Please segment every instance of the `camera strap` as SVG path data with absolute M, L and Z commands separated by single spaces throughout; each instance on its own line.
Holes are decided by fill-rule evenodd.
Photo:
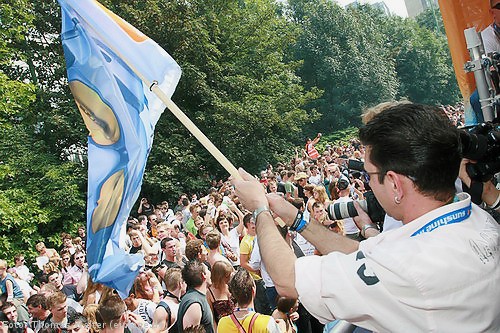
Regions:
M 471 185 L 469 189 L 465 183 L 462 183 L 462 187 L 464 191 L 470 194 L 472 202 L 478 205 L 480 205 L 482 202 L 483 183 L 481 182 L 471 181 Z
M 423 226 L 412 234 L 411 237 L 424 233 L 430 232 L 442 226 L 462 222 L 470 216 L 472 207 L 470 204 L 465 207 L 458 209 L 440 216 L 434 219 Z

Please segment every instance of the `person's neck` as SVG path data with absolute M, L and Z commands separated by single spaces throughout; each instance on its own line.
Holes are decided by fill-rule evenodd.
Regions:
M 403 217 L 400 219 L 404 225 L 405 224 L 409 223 L 422 216 L 434 210 L 447 204 L 447 202 L 438 201 L 430 197 L 425 196 L 421 195 L 416 195 L 415 198 L 405 198 L 408 204 L 402 207 Z
M 59 324 L 63 323 L 65 321 L 66 317 L 66 316 L 59 317 L 53 316 L 52 319 L 53 322 Z
M 194 289 L 200 292 L 205 295 L 206 295 L 207 291 L 207 287 L 208 288 L 206 283 L 205 282 L 200 286 L 194 288 Z
M 123 333 L 125 329 L 125 326 L 121 325 L 113 325 L 113 327 L 106 327 L 102 328 L 100 332 L 103 333 Z
M 176 303 L 180 303 L 180 299 L 182 295 L 182 290 L 179 288 L 173 291 L 167 290 L 168 293 L 163 297 L 170 299 Z
M 47 318 L 50 314 L 50 311 L 49 310 L 45 310 L 45 311 L 39 319 L 38 317 L 38 319 L 43 321 L 47 319 Z
M 245 315 L 249 313 L 250 312 L 255 311 L 254 309 L 254 305 L 253 301 L 248 304 L 244 305 L 238 305 L 235 310 L 235 313 L 239 313 L 241 315 Z
M 174 257 L 166 256 L 165 255 L 165 260 L 171 262 L 175 262 L 175 255 Z

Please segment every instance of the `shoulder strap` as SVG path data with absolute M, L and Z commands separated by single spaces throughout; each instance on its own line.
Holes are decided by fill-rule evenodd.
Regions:
M 171 324 L 172 318 L 171 310 L 169 306 L 166 302 L 162 300 L 162 301 L 159 302 L 157 307 L 163 307 L 166 311 L 169 317 L 168 322 L 167 329 L 170 328 Z
M 210 287 L 208 289 L 212 297 L 214 302 L 216 301 L 216 299 L 213 292 Z
M 251 319 L 249 326 L 249 333 L 252 333 L 253 326 L 256 320 L 259 315 L 259 313 L 254 313 Z
M 235 316 L 233 312 L 232 314 L 231 312 L 230 317 L 235 325 L 239 332 L 240 333 L 246 333 L 246 332 L 242 325 L 236 317 Z

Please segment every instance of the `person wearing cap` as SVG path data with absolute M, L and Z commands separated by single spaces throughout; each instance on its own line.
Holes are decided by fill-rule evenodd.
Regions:
M 308 175 L 304 172 L 298 172 L 294 178 L 295 181 L 297 186 L 297 196 L 298 198 L 302 198 L 305 202 L 307 199 L 307 198 L 304 192 L 304 187 L 307 183 Z
M 370 237 L 361 243 L 326 230 L 320 223 L 304 223 L 298 210 L 281 198 L 265 194 L 257 180 L 243 170 L 239 170 L 241 178 L 232 180 L 241 203 L 248 209 L 254 211 L 259 246 L 263 260 L 280 296 L 298 298 L 311 314 L 324 323 L 336 319 L 342 319 L 366 329 L 379 332 L 496 332 L 500 326 L 500 226 L 488 213 L 472 202 L 469 193 L 456 193 L 455 184 L 461 161 L 461 145 L 459 133 L 442 111 L 436 108 L 411 103 L 388 106 L 360 129 L 360 139 L 366 147 L 365 169 L 370 178 L 370 187 L 386 213 L 404 223 L 400 228 L 379 234 L 374 224 L 365 224 L 363 234 Z M 276 229 L 271 211 L 311 242 L 324 255 L 297 258 Z M 355 219 L 369 220 L 368 215 L 355 203 L 359 216 Z

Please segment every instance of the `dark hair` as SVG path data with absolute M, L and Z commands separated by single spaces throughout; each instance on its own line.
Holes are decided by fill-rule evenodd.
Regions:
M 204 264 L 195 260 L 191 260 L 183 267 L 182 272 L 182 277 L 186 284 L 188 288 L 193 288 L 198 287 L 202 285 L 204 281 L 202 274 L 205 273 L 206 268 Z
M 244 217 L 243 220 L 244 226 L 247 227 L 249 226 L 247 225 L 251 222 L 252 218 L 253 215 L 251 213 L 247 213 Z
M 67 324 L 70 325 L 74 324 L 75 322 L 79 322 L 83 324 L 84 325 L 88 325 L 88 320 L 83 314 L 79 313 L 74 313 L 70 315 L 69 314 Z
M 291 310 L 294 305 L 296 304 L 297 300 L 296 298 L 291 298 L 279 296 L 277 298 L 277 308 L 280 312 L 287 313 Z
M 29 306 L 36 307 L 41 306 L 42 309 L 47 310 L 48 310 L 47 298 L 44 295 L 40 294 L 35 294 L 31 296 L 30 296 L 26 302 L 26 305 Z
M 378 168 L 379 183 L 383 183 L 385 175 L 389 170 L 407 176 L 412 179 L 418 191 L 439 201 L 447 201 L 455 194 L 454 184 L 457 177 L 461 160 L 460 143 L 458 130 L 453 126 L 442 110 L 423 105 L 408 103 L 391 105 L 375 116 L 364 126 L 360 129 L 359 136 L 363 144 L 367 145 L 370 162 Z
M 174 239 L 170 237 L 166 237 L 162 239 L 160 244 L 162 249 L 164 249 L 166 245 L 166 243 L 174 240 Z
M 232 296 L 238 304 L 239 306 L 243 306 L 247 305 L 252 302 L 253 298 L 253 293 L 254 283 L 253 279 L 248 271 L 240 267 L 233 276 L 229 282 L 229 290 Z

